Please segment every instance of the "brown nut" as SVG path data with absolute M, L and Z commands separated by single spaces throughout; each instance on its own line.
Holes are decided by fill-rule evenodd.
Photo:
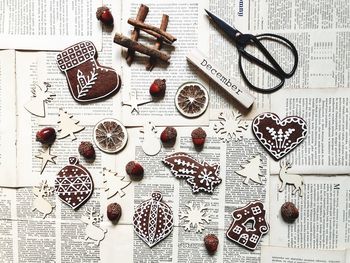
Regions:
M 90 142 L 84 141 L 80 143 L 78 150 L 81 155 L 86 159 L 90 161 L 92 161 L 94 160 L 96 156 L 95 155 L 95 151 L 92 143 Z
M 164 144 L 168 146 L 173 146 L 175 144 L 177 136 L 177 132 L 175 128 L 173 127 L 166 127 L 161 134 L 160 138 L 163 144 Z
M 131 180 L 135 181 L 139 181 L 143 179 L 144 171 L 143 167 L 138 163 L 134 161 L 130 161 L 126 166 L 126 172 L 130 177 Z
M 213 234 L 209 234 L 204 237 L 204 243 L 207 250 L 210 254 L 214 254 L 216 252 L 219 242 L 219 241 L 216 235 Z
M 192 140 L 195 147 L 203 147 L 207 135 L 205 131 L 201 128 L 200 127 L 198 128 L 193 130 L 191 134 Z
M 299 212 L 297 207 L 291 202 L 285 202 L 281 207 L 281 214 L 284 221 L 288 223 L 293 223 L 299 216 Z
M 43 144 L 50 145 L 55 141 L 56 137 L 56 132 L 54 128 L 50 127 L 47 127 L 42 129 L 36 133 L 36 141 L 38 141 Z
M 120 205 L 117 203 L 112 203 L 107 206 L 107 215 L 108 219 L 114 223 L 117 223 L 119 220 L 122 214 L 122 210 Z

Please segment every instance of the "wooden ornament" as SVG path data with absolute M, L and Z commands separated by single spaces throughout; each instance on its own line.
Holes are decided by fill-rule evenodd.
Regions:
M 48 83 L 44 81 L 45 88 L 43 88 L 37 84 L 35 83 L 33 88 L 32 89 L 32 97 L 30 101 L 24 105 L 25 109 L 32 114 L 39 117 L 45 117 L 46 115 L 45 104 L 51 102 L 55 96 L 55 94 L 48 92 L 48 88 L 52 86 Z
M 131 184 L 131 181 L 126 180 L 124 176 L 118 176 L 117 173 L 113 172 L 109 169 L 103 168 L 103 182 L 106 188 L 105 190 L 107 193 L 107 197 L 108 199 L 119 193 L 120 197 L 123 197 L 125 194 L 124 189 Z
M 81 126 L 78 125 L 79 121 L 72 118 L 74 116 L 69 114 L 61 108 L 60 107 L 59 114 L 59 122 L 58 120 L 59 128 L 58 127 L 59 134 L 57 138 L 58 139 L 62 139 L 67 137 L 70 136 L 72 141 L 77 139 L 76 138 L 75 133 L 77 133 L 85 129 L 85 127 Z
M 86 224 L 87 224 L 85 231 L 85 238 L 86 240 L 90 239 L 96 242 L 96 245 L 99 245 L 100 243 L 105 237 L 107 230 L 100 227 L 96 226 L 96 224 L 102 221 L 103 216 L 98 213 L 96 213 L 94 208 L 90 206 L 90 208 L 85 210 L 85 215 L 82 216 L 81 221 Z
M 291 163 L 287 161 L 286 162 L 280 161 L 280 166 L 279 179 L 281 180 L 282 184 L 280 188 L 279 189 L 280 192 L 284 191 L 286 185 L 293 185 L 294 189 L 292 193 L 294 195 L 298 190 L 300 198 L 303 194 L 303 178 L 299 174 L 295 174 L 287 173 L 287 170 L 292 167 Z
M 159 137 L 159 135 L 157 135 L 157 130 L 153 123 L 149 121 L 149 122 L 146 123 L 141 131 L 144 135 L 142 145 L 141 143 L 142 148 L 146 155 L 154 156 L 155 155 L 161 150 L 161 143 Z
M 36 197 L 33 202 L 33 206 L 32 211 L 36 210 L 43 214 L 43 219 L 49 214 L 54 210 L 52 209 L 56 206 L 50 204 L 45 198 L 51 196 L 53 193 L 54 189 L 48 186 L 46 179 L 45 181 L 42 181 L 39 187 L 35 187 L 33 188 L 33 192 Z
M 49 147 L 44 150 L 45 151 L 40 150 L 38 155 L 34 156 L 37 158 L 42 159 L 42 162 L 40 174 L 42 174 L 48 162 L 50 162 L 54 164 L 56 164 L 56 162 L 54 160 L 57 156 L 51 154 L 50 152 L 51 148 Z

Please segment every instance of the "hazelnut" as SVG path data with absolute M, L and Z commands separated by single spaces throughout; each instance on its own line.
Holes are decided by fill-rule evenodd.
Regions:
M 36 133 L 36 141 L 39 141 L 40 143 L 50 145 L 55 141 L 56 137 L 56 132 L 54 128 L 50 127 L 47 127 L 42 129 Z
M 176 141 L 177 133 L 176 129 L 173 127 L 166 127 L 161 134 L 160 138 L 163 144 L 164 144 L 168 146 L 172 146 L 174 145 Z
M 151 85 L 149 91 L 152 97 L 154 97 L 159 98 L 164 96 L 165 95 L 166 87 L 166 80 L 164 79 L 155 79 L 153 83 Z
M 143 167 L 138 163 L 134 161 L 130 161 L 126 166 L 126 172 L 130 177 L 131 180 L 135 181 L 139 181 L 143 179 L 144 171 Z
M 107 215 L 108 219 L 114 223 L 117 223 L 119 220 L 122 214 L 122 210 L 120 205 L 117 203 L 112 203 L 107 206 Z
M 90 142 L 86 142 L 84 141 L 80 143 L 78 150 L 81 155 L 86 159 L 90 161 L 92 161 L 94 160 L 96 156 L 95 155 L 95 151 L 92 143 Z
M 281 214 L 284 221 L 288 223 L 292 223 L 298 218 L 299 214 L 298 208 L 291 202 L 285 202 L 281 207 Z
M 114 20 L 109 8 L 105 6 L 101 6 L 103 7 L 99 7 L 96 12 L 96 18 L 102 22 L 104 24 L 108 26 L 109 26 L 113 25 L 114 21 Z
M 204 243 L 207 250 L 210 254 L 214 254 L 216 252 L 219 242 L 219 241 L 216 235 L 213 234 L 209 234 L 204 237 Z
M 199 128 L 193 130 L 191 134 L 192 140 L 195 147 L 203 147 L 203 146 L 205 142 L 206 137 L 206 133 L 203 129 L 199 127 Z

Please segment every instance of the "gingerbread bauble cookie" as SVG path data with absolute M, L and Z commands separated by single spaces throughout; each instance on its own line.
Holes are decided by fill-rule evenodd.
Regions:
M 89 199 L 93 191 L 94 186 L 92 178 L 88 170 L 84 166 L 80 165 L 78 159 L 74 157 L 69 157 L 69 165 L 65 166 L 58 174 L 55 180 L 55 191 L 60 199 L 69 206 L 74 209 L 79 207 Z

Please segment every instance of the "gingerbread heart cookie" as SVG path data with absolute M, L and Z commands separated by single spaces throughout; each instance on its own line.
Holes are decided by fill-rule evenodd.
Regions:
M 305 138 L 307 134 L 307 127 L 306 123 L 302 118 L 295 116 L 291 116 L 287 117 L 282 120 L 275 114 L 267 112 L 269 113 L 263 113 L 257 116 L 253 121 L 252 128 L 255 135 L 258 140 L 275 159 L 278 160 L 282 158 L 300 144 Z
M 65 49 L 57 55 L 57 62 L 61 71 L 65 72 L 71 94 L 74 99 L 79 102 L 87 102 L 99 100 L 110 96 L 118 91 L 121 85 L 120 77 L 113 68 L 101 66 L 97 61 L 97 54 L 96 49 L 92 42 L 88 41 L 83 41 Z

